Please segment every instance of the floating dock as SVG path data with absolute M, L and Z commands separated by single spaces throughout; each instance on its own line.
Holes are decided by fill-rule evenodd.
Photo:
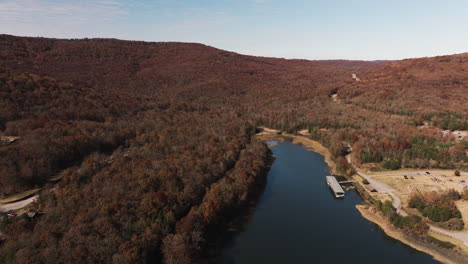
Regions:
M 344 197 L 344 191 L 341 186 L 338 182 L 335 176 L 326 176 L 326 180 L 328 185 L 332 190 L 334 193 L 335 197 L 340 198 Z

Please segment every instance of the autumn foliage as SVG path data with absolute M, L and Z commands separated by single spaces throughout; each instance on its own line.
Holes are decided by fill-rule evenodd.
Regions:
M 353 169 L 344 157 L 352 147 L 351 157 L 354 164 L 372 163 L 378 169 L 439 167 L 467 170 L 467 142 L 441 130 L 467 129 L 467 88 L 468 54 L 391 62 L 309 61 L 244 56 L 199 44 L 183 43 L 154 43 L 100 39 L 66 40 L 0 35 L 0 136 L 20 136 L 18 141 L 0 144 L 0 198 L 36 187 L 43 187 L 39 207 L 45 214 L 34 220 L 9 221 L 2 230 L 7 239 L 0 248 L 0 262 L 17 263 L 193 263 L 217 232 L 259 192 L 264 184 L 268 162 L 267 148 L 254 137 L 256 127 L 261 125 L 295 133 L 306 128 L 312 137 L 328 147 L 342 172 L 352 175 Z M 410 218 L 394 220 L 401 227 L 414 226 L 421 222 Z M 359 83 L 350 77 L 354 73 L 360 77 Z M 339 101 L 332 100 L 331 94 L 337 94 Z M 50 180 L 61 178 L 56 184 Z

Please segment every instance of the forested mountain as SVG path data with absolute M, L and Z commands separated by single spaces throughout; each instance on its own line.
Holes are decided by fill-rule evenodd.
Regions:
M 465 116 L 468 111 L 467 95 L 468 79 L 468 53 L 458 55 L 406 60 L 381 65 L 361 76 L 362 81 L 344 88 L 342 95 L 353 103 L 375 110 L 407 115 L 413 115 L 436 114 L 441 113 Z
M 1 261 L 8 263 L 82 263 L 139 263 L 144 262 L 191 263 L 196 260 L 213 231 L 229 220 L 262 186 L 268 166 L 268 149 L 254 137 L 257 127 L 262 125 L 291 132 L 308 129 L 312 137 L 330 148 L 343 174 L 353 173 L 343 155 L 348 145 L 353 146 L 353 160 L 359 164 L 372 164 L 375 168 L 430 167 L 468 169 L 467 142 L 441 130 L 468 129 L 468 54 L 387 62 L 317 61 L 274 59 L 240 55 L 199 44 L 134 42 L 109 39 L 64 40 L 0 35 L 0 128 L 2 136 L 20 136 L 16 142 L 0 145 L 0 196 L 4 197 L 37 187 L 43 187 L 38 207 L 45 213 L 34 221 L 24 219 L 2 223 L 6 239 L 0 249 Z M 50 178 L 62 177 L 58 183 L 49 183 Z

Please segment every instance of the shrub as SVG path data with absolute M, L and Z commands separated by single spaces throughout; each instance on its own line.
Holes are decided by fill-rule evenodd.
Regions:
M 382 210 L 382 206 L 383 206 L 382 202 L 380 200 L 376 200 L 375 205 L 376 209 L 380 211 Z
M 451 249 L 455 247 L 455 245 L 449 242 L 440 240 L 431 236 L 427 236 L 428 243 L 429 242 L 435 244 L 439 246 L 447 249 Z
M 438 222 L 443 222 L 448 221 L 451 217 L 452 219 L 452 214 L 449 208 L 448 208 L 444 206 L 440 207 L 426 206 L 422 212 L 423 216 L 428 217 L 431 221 Z
M 439 224 L 437 225 L 439 226 L 446 229 L 451 230 L 459 230 L 457 231 L 463 230 L 464 226 L 464 223 L 462 219 L 458 218 L 452 218 L 447 221 Z
M 455 176 L 461 176 L 461 174 L 459 170 L 455 170 L 454 173 Z
M 461 198 L 464 200 L 468 200 L 468 189 L 464 189 L 463 193 L 461 194 Z
M 398 160 L 388 160 L 383 163 L 383 167 L 386 169 L 395 170 L 397 170 L 401 168 L 401 162 Z
M 363 179 L 362 182 L 362 183 L 366 185 L 370 184 L 368 180 L 367 179 Z
M 461 198 L 461 196 L 459 192 L 453 189 L 450 189 L 447 193 L 447 197 L 454 201 L 462 199 Z
M 414 215 L 406 216 L 402 216 L 396 215 L 393 219 L 392 224 L 397 227 L 401 229 L 412 229 L 418 225 L 422 220 L 423 219 L 419 216 Z
M 455 205 L 454 201 L 459 200 L 462 196 L 456 190 L 452 189 L 445 193 L 438 193 L 434 192 L 416 195 L 411 198 L 408 204 L 409 208 L 416 208 L 426 217 L 435 222 L 445 222 L 452 218 L 461 218 L 461 214 Z
M 394 213 L 394 209 L 391 201 L 387 200 L 383 203 L 382 210 L 383 214 L 386 216 L 390 216 L 393 211 Z
M 426 206 L 425 202 L 421 198 L 417 197 L 413 197 L 410 201 L 408 205 L 411 208 L 416 208 L 420 211 L 423 211 Z

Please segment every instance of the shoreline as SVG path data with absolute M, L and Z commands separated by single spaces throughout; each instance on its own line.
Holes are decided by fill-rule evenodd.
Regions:
M 292 139 L 291 143 L 298 145 L 302 145 L 309 151 L 315 152 L 323 156 L 326 163 L 329 169 L 330 174 L 334 174 L 335 175 L 339 174 L 336 169 L 336 165 L 332 159 L 332 155 L 328 148 L 324 146 L 319 142 L 303 136 L 300 136 L 284 132 L 282 133 L 277 130 L 270 129 L 266 128 L 266 131 L 270 132 L 264 132 L 257 134 L 257 137 L 264 142 L 272 140 L 279 141 L 281 142 L 285 140 L 284 138 Z M 265 126 L 260 128 L 265 129 Z
M 378 225 L 387 235 L 417 250 L 430 255 L 437 261 L 447 264 L 456 264 L 461 262 L 456 261 L 454 256 L 448 256 L 442 253 L 443 249 L 431 244 L 427 242 L 421 241 L 416 242 L 416 238 L 413 238 L 390 224 L 387 220 L 377 214 L 372 212 L 368 209 L 365 209 L 367 205 L 356 205 L 356 209 L 358 210 L 362 217 L 371 222 Z M 272 140 L 283 142 L 286 138 L 292 140 L 291 143 L 304 146 L 308 150 L 322 155 L 329 168 L 331 174 L 337 174 L 336 166 L 335 162 L 331 159 L 332 156 L 329 150 L 319 142 L 303 136 L 291 134 L 277 130 L 261 127 L 265 131 L 256 135 L 264 142 Z M 365 189 L 356 188 L 357 192 L 361 195 L 365 203 L 370 201 Z M 458 256 L 461 258 L 468 258 L 465 254 Z M 358 182 L 357 185 L 361 186 Z
M 233 242 L 236 235 L 242 231 L 245 225 L 253 214 L 264 191 L 268 180 L 268 174 L 275 159 L 273 152 L 268 147 L 265 166 L 262 170 L 261 179 L 258 186 L 256 186 L 257 190 L 252 192 L 244 205 L 234 208 L 234 213 L 232 213 L 232 217 L 228 217 L 226 221 L 209 227 L 207 242 L 204 246 L 207 250 L 198 256 L 198 262 L 203 263 L 213 264 L 217 263 L 222 254 L 224 248 L 228 245 Z
M 387 235 L 417 250 L 425 253 L 431 255 L 434 259 L 443 263 L 450 264 L 456 264 L 461 262 L 454 260 L 455 256 L 449 257 L 441 251 L 445 250 L 441 248 L 440 249 L 434 247 L 438 247 L 433 245 L 422 241 L 418 241 L 410 235 L 407 235 L 395 227 L 391 225 L 388 221 L 376 212 L 373 211 L 371 207 L 364 205 L 356 205 L 356 208 L 365 219 L 379 226 L 385 233 Z M 428 247 L 432 245 L 434 248 Z M 463 255 L 462 257 L 467 257 Z
M 304 146 L 307 150 L 318 153 L 324 157 L 324 161 L 326 162 L 329 169 L 330 174 L 335 175 L 339 175 L 341 176 L 339 172 L 337 171 L 335 162 L 332 159 L 332 155 L 329 149 L 321 144 L 320 142 L 311 139 L 303 136 L 300 136 L 286 133 L 282 133 L 283 136 L 287 137 L 292 139 L 292 143 L 295 144 Z

